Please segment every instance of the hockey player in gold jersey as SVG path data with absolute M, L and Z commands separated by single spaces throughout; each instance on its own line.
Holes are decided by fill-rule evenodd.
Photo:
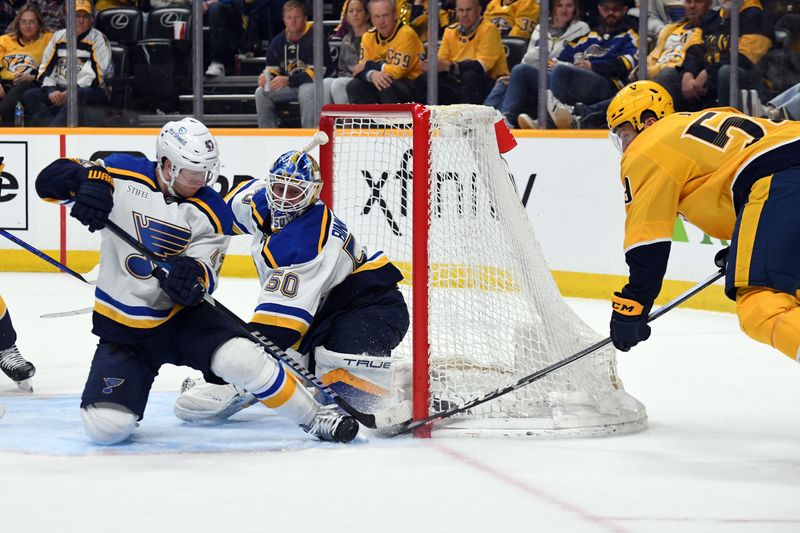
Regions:
M 360 61 L 353 69 L 354 78 L 347 86 L 349 102 L 353 104 L 388 103 L 404 103 L 414 101 L 414 91 L 413 82 L 421 73 L 420 57 L 423 52 L 422 43 L 414 30 L 398 21 L 393 0 L 371 0 L 368 5 L 371 21 L 374 27 L 362 36 Z
M 693 113 L 674 113 L 672 99 L 663 87 L 652 81 L 639 81 L 624 87 L 610 103 L 607 115 L 611 136 L 622 150 L 621 175 L 626 212 L 624 248 L 630 280 L 614 297 L 610 330 L 614 345 L 624 352 L 650 336 L 647 315 L 660 290 L 669 255 L 675 215 L 680 215 L 713 237 L 732 241 L 727 259 L 725 292 L 735 303 L 742 330 L 756 340 L 772 346 L 797 361 L 800 342 L 800 217 L 797 207 L 800 202 L 800 123 L 752 118 L 730 108 L 713 108 Z

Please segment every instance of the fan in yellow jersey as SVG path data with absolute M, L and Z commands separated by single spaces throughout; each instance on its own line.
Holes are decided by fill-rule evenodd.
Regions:
M 354 79 L 346 86 L 350 103 L 357 104 L 384 103 L 401 103 L 414 101 L 414 86 L 413 81 L 422 73 L 420 56 L 423 52 L 422 43 L 414 30 L 398 21 L 396 13 L 394 0 L 370 0 L 368 7 L 371 21 L 374 27 L 362 36 L 360 60 L 353 69 Z
M 735 301 L 742 330 L 754 339 L 774 347 L 797 361 L 800 344 L 800 223 L 800 123 L 750 118 L 731 108 L 714 108 L 692 113 L 674 113 L 672 101 L 665 89 L 653 81 L 640 81 L 623 88 L 610 103 L 607 116 L 612 135 L 622 150 L 621 173 L 626 209 L 624 249 L 629 271 L 629 282 L 614 297 L 610 330 L 614 345 L 625 352 L 651 335 L 645 319 L 659 291 L 667 265 L 675 216 L 679 214 L 711 236 L 731 241 L 729 256 L 717 255 L 720 266 L 726 265 L 725 293 Z
M 430 68 L 436 68 L 439 74 L 439 96 L 438 100 L 440 104 L 456 104 L 461 103 L 482 104 L 498 77 L 508 75 L 508 67 L 499 30 L 491 22 L 481 18 L 481 6 L 479 0 L 456 0 L 456 14 L 458 22 L 449 26 L 445 31 L 438 53 L 438 58 L 436 66 L 429 65 L 427 61 L 422 63 L 422 69 L 426 72 L 415 81 L 420 100 L 424 100 L 427 86 L 427 78 Z
M 503 36 L 514 37 L 529 39 L 538 22 L 539 16 L 539 3 L 535 0 L 491 0 L 486 7 L 484 18 L 496 25 Z
M 4 125 L 13 123 L 15 107 L 20 102 L 25 91 L 34 86 L 44 51 L 51 38 L 52 34 L 43 19 L 38 7 L 29 3 L 21 7 L 5 33 L 0 38 L 0 88 L 0 116 Z

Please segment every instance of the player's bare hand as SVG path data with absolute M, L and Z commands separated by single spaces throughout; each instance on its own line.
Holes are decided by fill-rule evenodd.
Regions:
M 364 62 L 359 62 L 353 67 L 352 72 L 352 76 L 355 77 L 359 75 L 364 70 L 365 64 Z
M 381 71 L 375 71 L 371 76 L 371 81 L 375 86 L 379 90 L 384 90 L 391 86 L 394 80 L 391 75 Z
M 508 85 L 510 78 L 510 76 L 501 76 L 497 78 L 497 82 L 504 83 L 502 84 Z
M 270 87 L 271 91 L 276 91 L 284 88 L 288 86 L 288 76 L 276 76 L 271 80 Z
M 441 59 L 438 59 L 437 63 L 437 67 L 439 72 L 445 72 L 449 71 L 452 63 L 449 61 Z

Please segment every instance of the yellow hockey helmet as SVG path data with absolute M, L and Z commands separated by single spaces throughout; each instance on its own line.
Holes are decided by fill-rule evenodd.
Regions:
M 638 132 L 645 126 L 641 120 L 643 111 L 651 111 L 660 119 L 674 112 L 673 100 L 668 92 L 658 83 L 648 80 L 634 82 L 621 89 L 611 101 L 607 110 L 607 119 L 608 125 L 611 130 L 626 122 L 630 122 Z

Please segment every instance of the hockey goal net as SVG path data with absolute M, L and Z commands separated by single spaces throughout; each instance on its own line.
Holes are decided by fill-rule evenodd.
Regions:
M 319 127 L 328 134 L 331 142 L 321 147 L 320 159 L 325 185 L 321 196 L 352 231 L 357 241 L 384 252 L 406 275 L 402 288 L 412 316 L 410 331 L 395 353 L 413 360 L 414 418 L 418 419 L 508 385 L 598 341 L 601 337 L 584 323 L 563 300 L 546 265 L 531 224 L 497 148 L 494 130 L 495 110 L 480 106 L 430 106 L 404 104 L 365 106 L 325 106 Z M 435 425 L 432 431 L 458 435 L 592 436 L 641 429 L 646 423 L 645 406 L 626 393 L 617 374 L 614 347 L 606 347 L 529 385 Z

